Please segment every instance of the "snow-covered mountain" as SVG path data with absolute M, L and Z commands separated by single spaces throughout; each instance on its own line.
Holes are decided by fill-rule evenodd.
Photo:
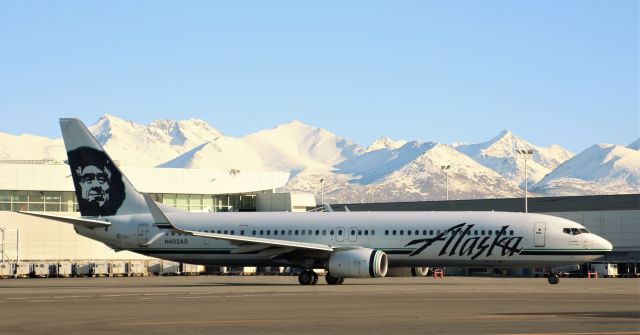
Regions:
M 447 145 L 430 142 L 417 142 L 395 141 L 383 136 L 366 148 L 321 128 L 294 121 L 238 138 L 226 136 L 202 120 L 159 120 L 143 126 L 111 115 L 105 115 L 89 128 L 114 159 L 125 165 L 291 172 L 291 178 L 283 190 L 307 192 L 319 195 L 321 178 L 326 202 L 400 201 L 445 199 L 445 173 L 440 166 L 449 165 L 448 175 L 450 199 L 487 198 L 521 196 L 525 161 L 515 153 L 516 149 L 534 149 L 535 153 L 528 163 L 528 171 L 533 194 L 549 195 L 623 193 L 637 193 L 640 186 L 640 162 L 639 139 L 627 147 L 610 145 L 596 145 L 575 156 L 567 150 L 555 145 L 547 148 L 536 146 L 507 131 L 484 143 Z M 0 133 L 0 160 L 66 159 L 62 140 L 26 135 L 17 136 Z
M 640 192 L 640 151 L 621 146 L 608 144 L 596 144 L 575 156 L 561 165 L 531 188 L 533 192 L 548 195 L 580 195 L 603 194 L 636 193 Z
M 629 148 L 635 150 L 640 150 L 640 138 L 638 139 L 627 146 L 627 148 Z
M 206 142 L 214 140 L 222 135 L 219 131 L 211 127 L 204 121 L 195 119 L 180 121 L 163 120 L 155 121 L 147 125 L 140 125 L 131 121 L 127 121 L 111 115 L 105 115 L 88 128 L 96 138 L 105 148 L 111 157 L 122 164 L 142 166 L 153 166 L 161 164 Z
M 395 141 L 387 137 L 383 136 L 373 142 L 365 151 L 369 152 L 381 149 L 396 149 L 401 147 L 407 143 L 407 141 L 402 139 L 397 141 Z
M 0 133 L 0 160 L 39 160 L 50 159 L 62 161 L 66 159 L 66 153 L 64 149 L 64 145 L 62 139 L 53 139 L 25 134 L 19 136 L 2 133 Z
M 573 153 L 557 145 L 553 145 L 547 148 L 536 146 L 522 139 L 511 132 L 505 130 L 487 142 L 475 144 L 469 144 L 457 145 L 456 149 L 475 160 L 479 163 L 495 171 L 511 181 L 521 183 L 523 188 L 524 172 L 524 158 L 517 153 L 517 149 L 533 149 L 534 153 L 527 163 L 529 185 L 535 184 L 559 165 L 574 155 Z
M 334 165 L 360 154 L 364 151 L 361 147 L 349 140 L 338 136 L 326 130 L 308 125 L 296 120 L 289 123 L 280 125 L 272 129 L 264 130 L 246 136 L 241 139 L 261 157 L 265 167 L 269 169 L 291 171 L 295 174 L 302 172 L 310 173 L 317 172 L 324 172 L 332 170 Z

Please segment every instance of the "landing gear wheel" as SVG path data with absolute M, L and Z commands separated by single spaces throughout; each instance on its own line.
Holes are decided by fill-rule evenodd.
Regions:
M 551 273 L 548 277 L 548 283 L 554 285 L 559 283 L 559 276 L 557 274 Z
M 325 277 L 327 284 L 332 285 L 339 285 L 343 283 L 344 279 L 345 278 L 338 277 L 334 277 L 329 273 L 327 273 Z
M 306 270 L 302 272 L 298 275 L 298 280 L 301 285 L 313 285 L 317 284 L 318 278 L 318 276 L 314 271 L 310 270 Z

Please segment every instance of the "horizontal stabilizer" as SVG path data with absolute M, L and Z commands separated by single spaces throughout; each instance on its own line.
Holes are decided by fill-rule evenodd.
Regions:
M 106 221 L 96 220 L 79 217 L 74 217 L 58 215 L 48 214 L 42 212 L 22 211 L 17 212 L 19 213 L 39 217 L 53 220 L 66 223 L 70 223 L 75 225 L 79 225 L 90 228 L 102 228 L 107 227 L 111 225 L 111 223 Z

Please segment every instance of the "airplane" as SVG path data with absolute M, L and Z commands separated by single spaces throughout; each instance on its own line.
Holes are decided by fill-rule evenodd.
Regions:
M 126 250 L 161 259 L 187 263 L 218 266 L 287 266 L 305 269 L 297 276 L 300 285 L 316 285 L 319 277 L 314 269 L 326 269 L 325 281 L 332 286 L 342 284 L 345 278 L 365 278 L 426 276 L 429 267 L 483 267 L 492 268 L 549 267 L 580 264 L 597 259 L 612 250 L 612 244 L 576 222 L 553 216 L 528 213 L 490 212 L 334 212 L 330 211 L 301 213 L 281 212 L 242 212 L 193 213 L 157 203 L 147 194 L 138 192 L 80 120 L 71 118 L 59 119 L 81 217 L 70 217 L 39 212 L 20 212 L 73 224 L 77 234 L 102 242 L 117 251 Z M 559 276 L 550 270 L 547 277 L 550 284 L 558 284 Z

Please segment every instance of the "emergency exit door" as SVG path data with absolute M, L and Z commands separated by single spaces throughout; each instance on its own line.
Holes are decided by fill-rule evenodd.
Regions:
M 139 224 L 138 229 L 137 237 L 138 243 L 141 246 L 145 246 L 148 240 L 148 224 Z
M 534 246 L 537 247 L 543 247 L 545 246 L 545 242 L 546 224 L 541 222 L 537 222 L 539 223 L 535 223 L 534 232 Z

